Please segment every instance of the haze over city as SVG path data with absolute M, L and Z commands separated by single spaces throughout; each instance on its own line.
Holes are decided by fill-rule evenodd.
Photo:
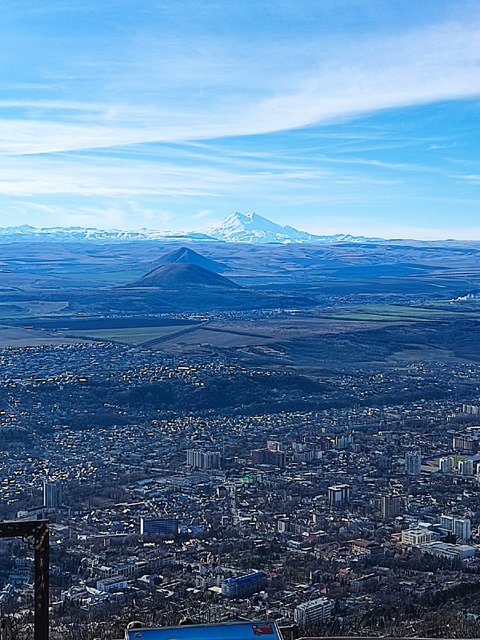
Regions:
M 255 211 L 280 224 L 290 224 L 314 234 L 344 233 L 388 237 L 480 239 L 478 218 L 480 174 L 478 155 L 480 72 L 480 5 L 473 1 L 355 0 L 232 2 L 190 0 L 138 2 L 131 0 L 67 2 L 6 0 L 2 5 L 0 119 L 0 225 L 65 226 L 74 225 L 104 228 L 180 230 L 209 229 L 234 211 Z

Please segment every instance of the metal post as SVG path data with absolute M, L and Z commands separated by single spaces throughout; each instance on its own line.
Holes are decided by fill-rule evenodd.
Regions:
M 34 608 L 35 612 L 34 619 L 34 640 L 48 640 L 49 632 L 49 529 L 47 523 L 44 523 L 35 530 L 35 565 Z
M 16 521 L 0 522 L 0 538 L 13 537 L 20 537 L 34 551 L 35 557 L 34 596 L 34 640 L 48 640 L 49 636 L 49 523 L 45 520 L 36 520 L 32 521 Z M 33 545 L 27 540 L 33 536 Z

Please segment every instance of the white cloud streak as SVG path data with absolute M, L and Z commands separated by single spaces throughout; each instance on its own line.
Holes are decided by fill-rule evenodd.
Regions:
M 456 175 L 452 177 L 456 179 L 467 183 L 468 183 L 472 185 L 479 185 L 480 187 L 480 174 L 459 174 L 461 175 Z
M 127 89 L 115 93 L 105 102 L 90 103 L 79 100 L 4 100 L 0 105 L 7 115 L 0 122 L 0 155 L 35 154 L 112 147 L 157 141 L 164 142 L 197 140 L 275 132 L 344 119 L 389 108 L 415 105 L 445 100 L 468 98 L 480 95 L 480 24 L 474 20 L 468 23 L 451 23 L 419 30 L 397 37 L 364 40 L 336 45 L 312 41 L 298 45 L 298 64 L 281 75 L 281 69 L 274 70 L 272 65 L 275 49 L 260 50 L 242 66 L 239 60 L 227 60 L 223 68 L 208 55 L 196 65 L 197 72 L 212 89 L 217 75 L 221 87 L 230 68 L 232 77 L 225 91 L 211 91 L 210 101 L 173 101 L 170 95 L 152 92 L 150 71 L 156 61 L 150 61 L 147 74 L 141 60 L 123 73 L 122 80 Z M 180 78 L 175 95 L 188 95 L 190 74 L 185 70 L 185 85 L 181 85 L 182 71 L 178 66 L 191 64 L 188 57 L 179 61 L 167 60 Z M 266 92 L 252 92 L 246 79 L 251 76 L 253 87 L 258 86 L 266 74 L 270 74 Z M 135 89 L 134 105 L 126 92 L 128 87 Z M 295 42 L 291 53 L 295 59 Z

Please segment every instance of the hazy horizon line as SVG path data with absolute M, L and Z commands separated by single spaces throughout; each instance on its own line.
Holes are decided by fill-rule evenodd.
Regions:
M 158 240 L 171 238 L 173 242 L 176 237 L 183 237 L 187 240 L 189 234 L 201 234 L 206 235 L 205 242 L 219 242 L 229 244 L 276 244 L 280 245 L 301 244 L 315 244 L 315 240 L 309 241 L 261 241 L 252 242 L 235 240 L 231 241 L 220 239 L 209 235 L 209 229 L 167 229 L 143 227 L 100 227 L 81 225 L 36 226 L 28 224 L 9 226 L 0 226 L 0 232 L 26 228 L 36 231 L 74 230 L 93 231 L 108 233 L 152 233 L 161 235 Z M 404 236 L 372 235 L 368 232 L 325 232 L 321 233 L 313 231 L 291 227 L 301 233 L 306 233 L 321 238 L 340 236 L 350 236 L 354 238 L 362 238 L 373 239 L 385 242 L 404 242 L 408 241 L 421 242 L 447 242 L 480 243 L 480 238 L 467 238 L 447 236 L 443 237 L 426 237 Z M 195 243 L 200 243 L 203 239 L 197 238 Z M 272 223 L 267 217 L 256 214 Z M 284 227 L 292 225 L 282 225 L 278 223 L 273 223 Z M 151 238 L 152 242 L 157 238 Z

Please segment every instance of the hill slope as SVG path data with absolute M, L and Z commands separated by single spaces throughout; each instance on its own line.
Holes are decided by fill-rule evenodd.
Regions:
M 153 267 L 176 264 L 186 264 L 195 265 L 212 272 L 219 273 L 223 271 L 225 267 L 220 263 L 206 257 L 187 247 L 181 247 L 178 249 L 168 253 L 153 262 Z
M 159 266 L 129 285 L 137 287 L 155 287 L 173 289 L 205 287 L 210 287 L 228 289 L 240 288 L 238 285 L 229 279 L 197 265 L 191 264 L 172 264 Z

